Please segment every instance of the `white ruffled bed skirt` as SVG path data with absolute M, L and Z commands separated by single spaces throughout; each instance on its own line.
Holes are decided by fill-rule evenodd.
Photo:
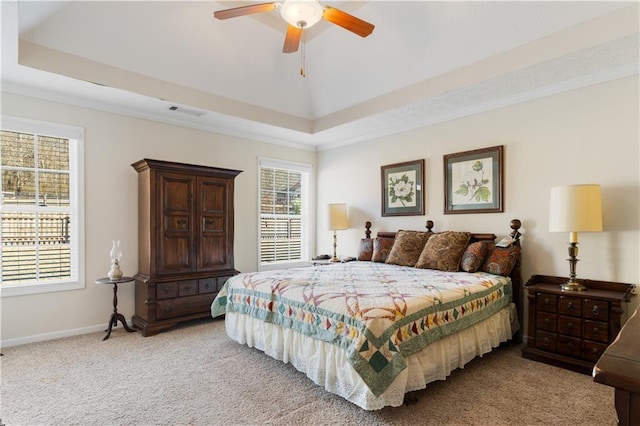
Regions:
M 226 332 L 231 339 L 263 351 L 271 357 L 293 365 L 296 369 L 304 373 L 317 384 L 366 410 L 376 410 L 388 406 L 399 406 L 403 404 L 405 393 L 425 388 L 428 383 L 438 380 L 444 380 L 455 368 L 461 368 L 472 359 L 489 352 L 503 342 L 509 340 L 518 329 L 516 305 L 510 304 L 495 315 L 467 329 L 434 342 L 418 353 L 410 356 L 406 359 L 408 368 L 401 372 L 387 389 L 378 397 L 374 396 L 349 363 L 345 351 L 336 345 L 316 340 L 290 329 L 267 323 L 242 314 L 227 313 L 225 320 Z

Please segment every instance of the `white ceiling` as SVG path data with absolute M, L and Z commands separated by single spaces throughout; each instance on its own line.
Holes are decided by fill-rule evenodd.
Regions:
M 277 11 L 225 20 L 214 19 L 212 12 L 253 2 L 223 1 L 2 1 L 2 91 L 29 95 L 232 135 L 308 149 L 323 149 L 382 136 L 621 77 L 639 74 L 639 2 L 539 2 L 323 1 L 376 25 L 370 37 L 362 38 L 324 20 L 306 32 L 305 78 L 300 76 L 301 54 L 282 54 L 286 25 Z

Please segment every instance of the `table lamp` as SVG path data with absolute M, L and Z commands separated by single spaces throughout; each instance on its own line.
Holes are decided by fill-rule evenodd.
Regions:
M 339 260 L 336 253 L 337 243 L 337 238 L 336 231 L 348 229 L 347 205 L 343 203 L 334 203 L 328 205 L 329 229 L 333 231 L 333 248 L 334 250 L 333 255 L 332 262 L 338 262 Z
M 601 186 L 594 184 L 561 186 L 552 188 L 550 193 L 549 232 L 569 232 L 569 255 L 570 275 L 569 281 L 561 285 L 562 289 L 568 291 L 581 291 L 587 288 L 576 280 L 576 269 L 578 250 L 578 232 L 599 232 L 603 231 L 602 218 Z

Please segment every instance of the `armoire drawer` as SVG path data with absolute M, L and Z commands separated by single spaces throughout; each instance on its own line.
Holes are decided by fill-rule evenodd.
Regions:
M 158 300 L 156 307 L 156 319 L 160 320 L 165 319 L 195 314 L 208 311 L 215 297 L 215 293 L 198 295 L 162 300 Z

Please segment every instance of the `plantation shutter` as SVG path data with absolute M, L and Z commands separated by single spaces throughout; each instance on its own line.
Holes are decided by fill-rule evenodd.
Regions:
M 286 263 L 293 263 L 307 260 L 306 216 L 308 217 L 308 207 L 306 202 L 309 176 L 309 166 L 303 167 L 265 160 L 260 160 L 260 180 L 259 255 L 261 264 Z

